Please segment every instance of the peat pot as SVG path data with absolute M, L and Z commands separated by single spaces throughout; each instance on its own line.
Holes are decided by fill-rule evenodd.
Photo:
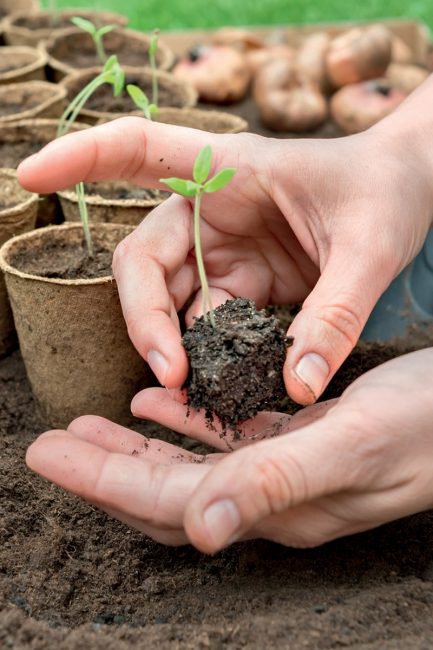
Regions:
M 45 67 L 47 60 L 46 54 L 39 49 L 21 46 L 6 46 L 1 49 L 0 56 L 0 84 L 8 84 L 36 80 L 45 80 Z
M 79 120 L 94 125 L 102 120 L 106 121 L 118 116 L 137 112 L 136 106 L 125 90 L 120 97 L 114 98 L 111 85 L 105 84 L 95 91 L 79 114 Z M 189 108 L 196 105 L 198 96 L 196 90 L 188 84 L 175 78 L 172 74 L 162 71 L 157 71 L 159 91 L 159 104 L 160 108 L 167 107 Z M 102 68 L 98 67 L 77 72 L 65 77 L 59 85 L 66 90 L 69 103 L 93 79 L 101 72 Z M 140 71 L 134 68 L 123 66 L 126 76 L 126 84 L 135 84 L 139 87 L 151 98 L 152 73 L 150 68 L 144 68 Z
M 101 222 L 127 224 L 137 226 L 149 212 L 166 199 L 171 194 L 160 190 L 147 190 L 131 184 L 126 181 L 107 181 L 90 184 L 86 184 L 86 201 L 90 223 L 96 223 Z M 80 220 L 77 195 L 75 190 L 65 190 L 58 193 L 63 214 L 66 221 L 76 221 Z
M 47 426 L 63 428 L 73 419 L 82 414 L 96 414 L 120 422 L 130 419 L 130 401 L 138 390 L 149 384 L 151 373 L 130 342 L 122 313 L 116 283 L 110 271 L 94 279 L 59 279 L 59 269 L 71 269 L 72 256 L 86 258 L 81 224 L 65 224 L 31 231 L 8 241 L 0 250 L 0 268 L 4 271 L 22 354 L 33 392 Z M 112 253 L 118 242 L 131 232 L 131 227 L 110 224 L 100 224 L 91 227 L 95 248 L 101 247 Z M 81 263 L 74 258 L 74 268 L 79 268 Z M 39 267 L 39 272 L 30 270 Z
M 38 202 L 38 195 L 27 192 L 20 186 L 17 180 L 15 170 L 7 169 L 0 169 L 0 245 L 16 235 L 33 229 L 35 224 Z M 15 329 L 6 290 L 3 274 L 0 271 L 0 358 L 11 351 L 16 347 L 16 340 Z
M 29 82 L 0 85 L 0 126 L 4 124 L 16 122 L 23 119 L 29 119 L 38 117 L 51 118 L 59 118 L 65 107 L 66 90 L 62 87 L 45 81 L 27 81 Z
M 0 164 L 6 167 L 16 168 L 23 159 L 39 151 L 44 146 L 56 138 L 58 121 L 40 118 L 19 121 L 0 125 Z M 57 196 L 54 192 L 53 194 L 41 195 L 39 199 L 36 226 L 40 227 L 54 223 L 61 223 L 63 217 Z M 89 127 L 87 125 L 76 122 L 70 126 L 70 132 L 75 132 Z
M 103 25 L 112 24 L 123 26 L 127 25 L 127 18 L 119 14 L 79 9 L 58 12 L 54 17 L 51 11 L 40 11 L 29 13 L 26 7 L 20 7 L 20 0 L 15 0 L 15 7 L 12 14 L 5 18 L 2 25 L 6 43 L 10 45 L 23 45 L 34 46 L 56 34 L 72 28 L 71 17 L 79 16 L 90 20 L 99 27 Z
M 50 73 L 50 78 L 57 82 L 67 75 L 80 70 L 85 70 L 101 65 L 100 61 L 97 56 L 93 39 L 87 32 L 74 28 L 53 36 L 47 41 L 43 43 L 43 47 L 46 51 Z M 118 28 L 105 35 L 103 39 L 104 50 L 107 56 L 116 55 L 122 67 L 127 66 L 139 71 L 144 67 L 150 65 L 148 54 L 151 39 L 149 35 L 137 31 Z M 162 70 L 167 70 L 172 67 L 175 57 L 172 52 L 163 42 L 159 41 L 156 57 L 157 67 Z

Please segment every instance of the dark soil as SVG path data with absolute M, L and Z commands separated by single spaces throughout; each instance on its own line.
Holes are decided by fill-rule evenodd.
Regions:
M 125 200 L 152 201 L 161 198 L 167 198 L 171 193 L 159 190 L 147 189 L 131 185 L 127 187 L 124 187 L 125 183 L 119 184 L 112 182 L 106 182 L 108 183 L 86 184 L 85 188 L 87 195 L 99 196 L 108 200 Z
M 94 254 L 92 258 L 89 257 L 84 243 L 80 245 L 71 243 L 65 244 L 58 242 L 45 243 L 36 249 L 21 251 L 15 254 L 11 261 L 22 272 L 47 278 L 74 279 L 92 279 L 112 275 L 111 263 L 112 259 L 112 252 L 97 245 L 94 246 Z
M 171 549 L 157 544 L 29 472 L 24 465 L 25 448 L 47 426 L 38 418 L 20 357 L 18 353 L 0 362 L 0 492 L 2 500 L 0 535 L 0 648 L 19 650 L 73 650 L 192 649 L 243 649 L 332 650 L 345 647 L 358 650 L 430 650 L 433 637 L 433 513 L 427 512 L 363 534 L 340 540 L 314 550 L 293 550 L 262 541 L 242 543 L 212 557 L 204 557 L 190 547 Z M 351 357 L 344 372 L 333 380 L 329 395 L 339 395 L 348 382 L 368 368 L 404 352 L 433 343 L 433 333 L 416 332 L 407 341 L 392 346 L 362 345 Z M 134 428 L 148 435 L 179 443 L 180 437 L 151 423 L 136 423 Z M 199 451 L 199 445 L 181 438 L 184 446 Z
M 21 113 L 31 109 L 39 103 L 40 99 L 34 95 L 29 96 L 31 97 L 23 98 L 22 102 L 0 103 L 0 116 L 8 116 L 17 113 Z
M 66 17 L 61 15 L 55 15 L 53 16 L 36 14 L 22 17 L 14 21 L 14 25 L 25 28 L 32 30 L 30 31 L 45 29 L 62 29 L 74 27 L 70 17 Z M 98 24 L 97 18 L 92 18 L 92 22 L 98 27 L 102 26 L 102 24 Z M 79 10 L 77 10 L 76 16 L 81 16 Z M 87 19 L 88 19 L 88 16 L 82 16 Z
M 37 152 L 48 143 L 49 140 L 45 141 L 20 141 L 12 142 L 0 141 L 0 155 L 1 165 L 4 167 L 15 168 L 27 157 Z
M 129 96 L 127 92 L 123 92 L 121 96 L 117 98 L 113 96 L 113 90 L 111 86 L 104 84 L 92 95 L 86 104 L 85 108 L 95 111 L 114 113 L 123 113 L 136 111 L 137 107 Z M 169 87 L 159 84 L 158 101 L 159 106 L 164 107 L 168 106 L 173 107 L 183 107 L 182 96 L 175 87 Z M 128 75 L 125 85 L 125 89 L 127 84 L 134 84 L 140 87 L 143 92 L 150 98 L 152 94 L 151 80 L 146 81 L 138 76 Z M 73 93 L 82 89 L 76 88 Z
M 286 335 L 275 316 L 270 316 L 263 310 L 257 311 L 252 301 L 239 298 L 228 302 L 214 310 L 215 327 L 208 318 L 200 317 L 185 333 L 182 341 L 190 362 L 190 370 L 185 386 L 188 393 L 188 405 L 195 409 L 203 409 L 211 428 L 214 414 L 218 417 L 224 429 L 236 430 L 241 421 L 253 417 L 260 411 L 277 409 L 285 395 L 282 373 L 287 347 L 293 342 Z

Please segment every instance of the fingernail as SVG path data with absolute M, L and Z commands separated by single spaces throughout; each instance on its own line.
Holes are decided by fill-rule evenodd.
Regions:
M 165 385 L 166 376 L 168 371 L 169 366 L 168 362 L 162 354 L 155 350 L 149 350 L 147 357 L 147 362 L 161 384 Z
M 315 353 L 308 353 L 299 361 L 294 371 L 297 376 L 310 390 L 313 394 L 315 398 L 318 398 L 324 389 L 330 370 L 328 364 L 323 357 Z
M 228 499 L 225 499 L 214 503 L 207 508 L 203 515 L 204 524 L 209 537 L 210 537 L 216 550 L 221 548 L 237 539 L 237 532 L 240 528 L 241 520 L 240 514 L 237 507 L 233 501 Z

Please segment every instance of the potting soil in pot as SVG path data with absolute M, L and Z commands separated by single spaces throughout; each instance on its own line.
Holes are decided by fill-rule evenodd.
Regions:
M 137 107 L 127 93 L 124 92 L 120 97 L 114 97 L 112 87 L 104 84 L 94 92 L 86 104 L 85 108 L 95 111 L 114 113 L 124 113 L 136 111 Z M 176 87 L 167 87 L 160 83 L 158 94 L 158 105 L 162 107 L 166 106 L 173 107 L 182 107 L 184 104 L 184 95 L 182 90 L 177 91 Z M 152 96 L 151 80 L 145 80 L 140 77 L 132 75 L 128 75 L 124 86 L 131 84 L 138 85 L 148 97 Z

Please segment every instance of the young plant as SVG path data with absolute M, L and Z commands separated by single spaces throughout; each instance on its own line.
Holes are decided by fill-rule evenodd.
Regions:
M 63 113 L 59 121 L 57 133 L 57 138 L 67 133 L 72 123 L 75 121 L 83 107 L 93 93 L 101 86 L 105 84 L 111 84 L 113 87 L 114 96 L 117 97 L 121 94 L 124 87 L 125 79 L 125 73 L 119 64 L 116 55 L 111 55 L 105 64 L 102 72 L 85 86 L 70 103 Z
M 119 64 L 116 56 L 112 55 L 107 61 L 102 72 L 94 79 L 85 86 L 71 102 L 64 112 L 60 119 L 57 133 L 57 137 L 65 135 L 85 104 L 93 93 L 102 85 L 106 83 L 112 85 L 114 94 L 116 97 L 120 95 L 124 87 L 125 79 L 125 73 Z M 89 224 L 87 205 L 85 199 L 85 195 L 84 184 L 81 182 L 76 185 L 76 191 L 81 222 L 82 224 L 89 257 L 93 257 L 93 244 Z
M 48 8 L 50 15 L 50 24 L 52 28 L 56 27 L 60 21 L 60 14 L 57 5 L 57 1 L 55 0 L 48 0 Z
M 128 84 L 126 88 L 129 95 L 139 110 L 143 112 L 145 118 L 151 120 L 153 115 L 157 115 L 158 111 L 157 105 L 153 103 L 149 103 L 147 95 L 137 86 L 133 84 Z
M 200 213 L 203 194 L 215 192 L 225 187 L 231 181 L 237 170 L 234 168 L 225 168 L 216 173 L 213 177 L 209 179 L 212 163 L 212 148 L 207 144 L 199 153 L 195 160 L 193 170 L 193 180 L 187 180 L 173 177 L 159 180 L 164 183 L 173 191 L 186 197 L 194 197 L 194 239 L 197 267 L 202 291 L 203 309 L 204 318 L 206 319 L 208 313 L 211 324 L 215 327 L 215 322 L 210 294 L 203 258 L 200 233 Z
M 151 37 L 150 44 L 148 52 L 149 59 L 152 72 L 152 104 L 158 107 L 158 89 L 157 66 L 156 58 L 158 47 L 158 42 L 160 30 L 155 28 Z
M 107 58 L 103 44 L 103 36 L 116 28 L 116 25 L 108 25 L 98 28 L 89 20 L 81 17 L 71 17 L 71 22 L 76 26 L 89 34 L 93 39 L 98 57 L 102 65 L 106 64 Z

